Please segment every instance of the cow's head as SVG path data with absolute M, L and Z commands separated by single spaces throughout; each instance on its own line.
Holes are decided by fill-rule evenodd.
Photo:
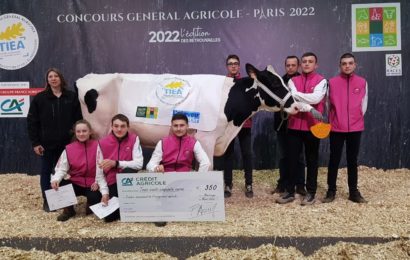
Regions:
M 243 78 L 236 81 L 234 86 L 230 90 L 227 102 L 224 111 L 228 121 L 233 121 L 234 126 L 240 126 L 246 119 L 259 110 L 265 110 L 275 112 L 282 110 L 289 114 L 296 114 L 297 112 L 296 104 L 289 90 L 280 76 L 276 73 L 270 64 L 265 70 L 260 71 L 250 64 L 246 64 L 246 71 L 250 77 Z

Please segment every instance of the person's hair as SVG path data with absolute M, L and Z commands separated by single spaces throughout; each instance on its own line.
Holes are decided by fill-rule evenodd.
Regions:
M 229 59 L 234 59 L 238 60 L 239 64 L 240 63 L 240 59 L 239 59 L 238 55 L 234 54 L 231 54 L 227 56 L 226 60 L 226 64 L 227 64 Z
M 113 122 L 118 119 L 119 120 L 123 122 L 126 122 L 128 128 L 129 126 L 129 121 L 128 117 L 123 114 L 118 114 L 114 116 L 111 121 L 111 125 L 113 125 Z
M 318 59 L 316 55 L 312 52 L 307 52 L 303 54 L 301 58 L 302 59 L 305 57 L 311 56 L 315 57 L 316 64 L 318 61 Z
M 75 132 L 77 125 L 81 124 L 85 124 L 88 128 L 89 129 L 91 134 L 89 139 L 96 139 L 96 137 L 94 132 L 92 128 L 90 123 L 86 120 L 85 119 L 81 119 L 81 120 L 76 121 L 73 126 L 72 130 L 73 134 L 72 141 L 76 141 L 77 139 L 75 133 Z
M 285 66 L 288 59 L 296 59 L 297 61 L 298 66 L 300 63 L 300 61 L 298 57 L 294 55 L 289 55 L 291 56 L 287 56 L 285 60 Z
M 59 76 L 61 84 L 60 86 L 62 91 L 63 90 L 67 89 L 67 84 L 61 71 L 55 68 L 49 68 L 46 73 L 45 75 L 45 79 L 46 87 L 45 85 L 46 90 L 50 90 L 51 88 L 51 87 L 48 81 L 48 77 L 50 72 L 54 72 Z
M 185 114 L 179 113 L 177 113 L 173 115 L 171 121 L 172 123 L 175 120 L 184 120 L 188 125 L 188 118 Z
M 341 63 L 341 60 L 345 58 L 353 58 L 355 61 L 355 58 L 353 54 L 349 53 L 344 53 L 340 58 L 339 63 Z

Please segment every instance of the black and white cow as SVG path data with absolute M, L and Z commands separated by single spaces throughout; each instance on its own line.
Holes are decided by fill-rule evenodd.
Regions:
M 251 117 L 260 110 L 270 111 L 275 112 L 281 110 L 294 115 L 297 111 L 296 105 L 290 93 L 284 84 L 281 77 L 273 70 L 272 66 L 268 66 L 265 70 L 259 71 L 253 66 L 247 63 L 246 67 L 247 73 L 251 75 L 256 75 L 255 79 L 248 77 L 234 81 L 232 78 L 226 78 L 223 87 L 220 106 L 216 128 L 212 131 L 197 131 L 193 134 L 201 143 L 210 158 L 222 155 L 233 138 L 237 135 L 246 119 Z M 97 135 L 101 137 L 107 134 L 110 130 L 110 118 L 118 113 L 119 91 L 123 78 L 122 74 L 89 74 L 76 81 L 80 102 L 82 107 L 83 117 L 91 123 Z M 152 125 L 134 122 L 130 122 L 130 129 L 139 135 L 142 146 L 153 148 L 160 139 L 169 133 L 169 126 Z

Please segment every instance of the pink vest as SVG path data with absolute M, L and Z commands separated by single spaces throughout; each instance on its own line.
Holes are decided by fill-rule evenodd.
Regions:
M 89 140 L 83 143 L 76 141 L 66 146 L 67 159 L 70 167 L 69 172 L 71 182 L 82 187 L 89 188 L 95 182 L 96 168 L 96 154 L 98 141 L 94 140 Z
M 298 92 L 307 93 L 313 93 L 315 88 L 324 78 L 324 77 L 314 72 L 311 73 L 299 75 L 292 78 L 292 82 L 293 81 Z M 288 126 L 289 129 L 305 131 L 309 131 L 311 126 L 312 126 L 320 122 L 312 117 L 311 113 L 307 112 L 302 112 L 296 114 L 289 117 Z M 322 99 L 319 103 L 311 106 L 323 114 L 324 109 L 325 99 Z
M 181 138 L 174 135 L 171 135 L 162 139 L 162 147 L 163 157 L 161 164 L 163 164 L 165 172 L 169 172 L 173 171 L 180 172 L 188 171 L 192 171 L 192 164 L 194 157 L 194 148 L 196 141 L 194 137 L 186 135 Z
M 364 116 L 362 110 L 362 103 L 366 93 L 366 80 L 363 78 L 354 74 L 349 76 L 341 74 L 329 80 L 330 84 L 329 95 L 330 101 L 329 120 L 332 126 L 332 131 L 337 132 L 345 132 L 364 131 Z
M 113 133 L 110 134 L 99 141 L 100 148 L 104 159 L 109 159 L 119 161 L 132 161 L 132 154 L 134 146 L 137 136 L 129 132 L 126 137 L 120 141 L 115 137 Z M 116 174 L 122 171 L 122 169 L 113 167 L 107 172 L 105 172 L 105 175 L 108 186 L 116 183 Z

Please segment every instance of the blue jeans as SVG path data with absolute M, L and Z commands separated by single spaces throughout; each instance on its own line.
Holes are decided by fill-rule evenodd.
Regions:
M 287 156 L 288 153 L 287 148 L 288 148 L 287 143 L 287 132 L 283 131 L 279 131 L 281 132 L 277 132 L 277 143 L 279 158 L 279 174 L 278 185 L 277 183 L 278 188 L 285 189 L 287 186 L 288 181 L 287 178 L 289 175 L 289 164 Z M 297 167 L 296 186 L 299 187 L 305 187 L 305 164 L 304 160 L 303 149 L 299 155 L 297 163 Z

